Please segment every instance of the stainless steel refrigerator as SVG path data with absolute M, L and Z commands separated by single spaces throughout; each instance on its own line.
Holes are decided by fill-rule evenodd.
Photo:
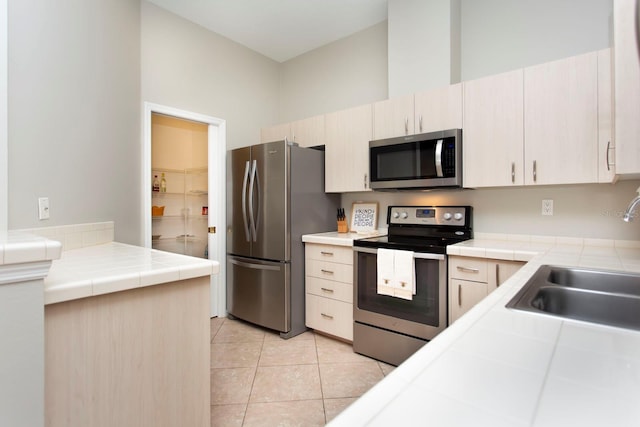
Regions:
M 336 210 L 339 202 L 338 195 L 324 193 L 324 151 L 300 147 L 286 140 L 230 150 L 227 161 L 228 180 L 227 227 L 227 311 L 231 316 L 278 331 L 283 338 L 290 338 L 305 331 L 304 247 L 300 237 L 304 234 L 336 230 Z

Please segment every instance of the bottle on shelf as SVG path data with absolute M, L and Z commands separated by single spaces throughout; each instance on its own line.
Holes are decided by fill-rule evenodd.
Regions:
M 163 172 L 161 176 L 160 192 L 166 193 L 166 184 L 165 173 Z
M 154 175 L 154 178 L 152 186 L 152 191 L 155 192 L 159 192 L 160 190 L 160 184 L 157 175 Z

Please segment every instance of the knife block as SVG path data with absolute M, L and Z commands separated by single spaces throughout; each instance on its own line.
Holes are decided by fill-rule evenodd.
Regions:
M 348 231 L 348 225 L 346 220 L 339 220 L 338 219 L 337 224 L 338 233 L 347 233 Z

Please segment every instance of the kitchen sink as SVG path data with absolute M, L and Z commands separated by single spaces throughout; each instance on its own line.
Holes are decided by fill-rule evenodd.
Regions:
M 507 304 L 508 308 L 538 313 L 618 327 L 640 330 L 640 275 L 614 271 L 561 267 L 542 265 L 534 274 L 513 299 Z

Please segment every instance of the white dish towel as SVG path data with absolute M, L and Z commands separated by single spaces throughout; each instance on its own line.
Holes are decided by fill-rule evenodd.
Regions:
M 414 253 L 411 251 L 403 251 L 380 248 L 377 251 L 377 294 L 384 295 L 410 300 L 416 292 L 415 287 Z
M 414 252 L 410 251 L 404 251 L 396 250 L 394 256 L 394 262 L 395 292 L 393 296 L 409 300 L 412 300 L 413 295 L 416 293 L 415 282 L 415 275 Z
M 395 256 L 395 251 L 388 249 L 378 248 L 377 253 L 377 293 L 383 295 L 394 296 L 394 268 L 395 264 L 394 260 Z

